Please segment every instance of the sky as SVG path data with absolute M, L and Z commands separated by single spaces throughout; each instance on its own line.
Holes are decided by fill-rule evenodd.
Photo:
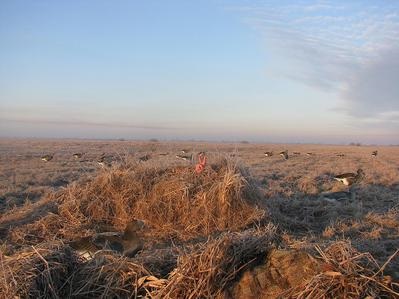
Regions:
M 241 0 L 161 1 L 85 0 L 53 1 L 1 0 L 0 5 L 0 137 L 74 138 L 110 138 L 176 140 L 187 140 L 324 143 L 399 144 L 399 1 L 247 1 Z

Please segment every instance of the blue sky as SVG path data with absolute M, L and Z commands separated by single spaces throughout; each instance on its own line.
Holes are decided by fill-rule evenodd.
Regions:
M 264 142 L 302 142 L 347 143 L 352 141 L 387 144 L 399 143 L 399 8 L 399 1 L 232 1 L 213 0 L 193 1 L 104 1 L 97 0 L 75 1 L 14 1 L 0 1 L 0 135 L 22 137 L 65 137 L 96 138 L 244 140 Z

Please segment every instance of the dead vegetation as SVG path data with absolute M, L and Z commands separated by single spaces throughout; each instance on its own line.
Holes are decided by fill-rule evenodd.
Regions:
M 247 268 L 262 261 L 265 255 L 272 247 L 276 245 L 276 230 L 273 225 L 269 225 L 261 230 L 255 230 L 245 231 L 241 233 L 227 233 L 217 238 L 202 245 L 193 252 L 179 256 L 177 267 L 173 271 L 169 277 L 167 285 L 155 293 L 162 298 L 209 298 L 222 297 L 225 289 Z
M 200 175 L 196 175 L 190 166 L 166 168 L 154 168 L 136 164 L 119 166 L 99 173 L 94 179 L 82 184 L 73 184 L 62 190 L 51 195 L 48 204 L 57 204 L 57 211 L 45 215 L 37 221 L 11 228 L 9 232 L 9 241 L 15 244 L 26 244 L 33 245 L 40 242 L 58 239 L 69 241 L 79 236 L 101 230 L 122 230 L 128 222 L 135 218 L 143 219 L 149 226 L 148 235 L 154 238 L 161 239 L 187 240 L 194 237 L 205 236 L 228 229 L 233 231 L 244 228 L 265 217 L 265 212 L 256 206 L 259 199 L 259 194 L 246 170 L 237 166 L 230 161 L 223 159 L 211 166 Z M 6 216 L 10 224 L 9 215 Z
M 11 256 L 1 256 L 0 295 L 4 298 L 12 298 L 18 296 L 24 298 L 131 298 L 144 296 L 154 298 L 328 298 L 395 298 L 399 295 L 397 291 L 399 284 L 390 277 L 383 274 L 384 267 L 398 254 L 398 250 L 384 265 L 380 266 L 369 253 L 360 253 L 347 242 L 336 242 L 324 250 L 317 246 L 318 255 L 312 257 L 304 251 L 274 249 L 279 241 L 276 235 L 275 227 L 270 225 L 260 230 L 249 230 L 238 233 L 226 233 L 195 246 L 182 249 L 179 256 L 169 255 L 173 262 L 166 259 L 161 262 L 153 255 L 154 264 L 160 267 L 176 261 L 176 266 L 165 279 L 155 276 L 136 260 L 105 253 L 97 255 L 94 259 L 87 261 L 81 259 L 67 246 L 57 243 L 45 246 L 29 247 Z M 151 258 L 147 258 L 147 265 L 151 262 Z
M 396 291 L 399 284 L 392 281 L 392 277 L 382 275 L 385 265 L 399 253 L 399 248 L 384 265 L 380 266 L 369 253 L 360 253 L 347 242 L 336 242 L 323 251 L 319 246 L 315 246 L 320 256 L 321 272 L 314 276 L 303 284 L 290 290 L 280 295 L 284 297 L 295 298 L 394 298 L 399 295 Z
M 333 169 L 325 163 L 326 155 L 313 149 L 318 154 L 313 157 L 298 156 L 286 161 L 269 159 L 263 171 L 267 176 L 256 176 L 258 182 L 236 160 L 211 158 L 211 162 L 200 175 L 195 174 L 193 165 L 182 163 L 163 164 L 151 161 L 138 163 L 130 159 L 121 159 L 121 164 L 98 170 L 94 175 L 49 192 L 36 203 L 29 202 L 18 208 L 10 209 L 0 217 L 0 298 L 135 298 L 140 297 L 163 298 L 362 298 L 396 298 L 398 294 L 398 280 L 399 215 L 395 204 L 397 200 L 397 171 L 381 159 L 373 161 L 375 173 L 387 168 L 387 176 L 368 175 L 357 192 L 362 201 L 347 203 L 333 203 L 319 200 L 318 194 L 323 191 L 338 191 L 340 187 L 328 179 L 332 173 L 344 170 L 342 165 Z M 67 245 L 71 240 L 96 233 L 111 231 L 121 231 L 132 218 L 140 218 L 147 223 L 144 251 L 130 259 L 107 252 L 99 252 L 91 261 L 84 260 Z M 256 145 L 243 145 L 249 151 Z M 358 166 L 354 162 L 348 166 L 354 169 Z M 340 161 L 352 156 L 347 153 Z M 150 146 L 162 147 L 162 142 Z M 341 240 L 350 238 L 351 242 Z

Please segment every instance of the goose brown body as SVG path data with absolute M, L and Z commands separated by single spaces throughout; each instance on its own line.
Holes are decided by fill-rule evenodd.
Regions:
M 147 154 L 146 155 L 139 157 L 139 161 L 140 161 L 144 162 L 149 160 L 150 158 L 151 160 L 151 156 Z
M 283 157 L 283 159 L 287 160 L 289 158 L 288 154 L 288 150 L 286 150 L 279 153 L 279 155 Z
M 118 232 L 112 232 L 100 233 L 70 242 L 69 245 L 79 253 L 83 258 L 89 259 L 93 257 L 97 252 L 105 250 L 113 251 L 128 257 L 132 257 L 143 248 L 144 243 L 137 232 L 144 228 L 144 222 L 140 220 L 134 220 L 127 225 L 123 234 Z
M 47 162 L 53 159 L 53 155 L 45 155 L 41 157 L 41 160 Z
M 193 157 L 193 155 L 176 155 L 176 158 L 181 159 L 187 161 L 192 161 Z
M 345 173 L 338 175 L 335 176 L 334 179 L 341 182 L 342 183 L 347 186 L 349 186 L 361 180 L 364 176 L 364 172 L 362 169 L 358 169 L 357 173 Z
M 263 154 L 267 157 L 269 157 L 273 156 L 273 152 L 269 151 L 270 152 L 266 152 Z

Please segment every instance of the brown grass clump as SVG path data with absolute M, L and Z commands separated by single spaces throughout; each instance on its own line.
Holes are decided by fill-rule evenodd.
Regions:
M 30 247 L 11 256 L 0 255 L 1 270 L 0 273 L 0 298 L 60 298 L 65 297 L 68 293 L 67 283 L 70 276 L 76 269 L 79 263 L 78 257 L 68 248 L 59 243 L 54 243 L 35 247 Z
M 392 282 L 392 277 L 383 275 L 384 267 L 399 253 L 398 249 L 382 267 L 379 266 L 372 256 L 368 253 L 360 253 L 347 242 L 341 241 L 333 244 L 323 251 L 320 247 L 316 246 L 318 252 L 323 263 L 323 272 L 316 275 L 305 284 L 290 290 L 281 295 L 284 298 L 366 298 L 368 295 L 371 298 L 397 298 L 399 294 L 396 290 L 399 284 Z
M 233 282 L 244 269 L 255 263 L 259 263 L 259 259 L 265 256 L 265 253 L 271 249 L 272 244 L 276 237 L 276 229 L 272 224 L 260 230 L 256 231 L 252 230 L 245 231 L 241 233 L 231 233 L 225 234 L 216 239 L 203 244 L 199 249 L 193 252 L 179 257 L 177 267 L 171 274 L 166 287 L 157 292 L 156 295 L 161 298 L 208 298 L 223 297 L 223 292 L 226 287 Z
M 355 220 L 351 219 L 344 221 L 338 221 L 334 223 L 327 229 L 334 231 L 333 235 L 339 234 L 349 236 L 352 238 L 358 237 L 367 238 L 377 239 L 382 237 L 386 237 L 390 236 L 395 237 L 399 236 L 399 209 L 391 209 L 384 213 L 368 212 L 364 217 Z
M 1 255 L 0 298 L 26 297 L 33 298 L 123 298 L 150 297 L 165 298 L 212 297 L 222 294 L 223 289 L 236 278 L 239 272 L 252 263 L 259 263 L 259 258 L 264 256 L 276 239 L 276 230 L 274 226 L 270 225 L 262 229 L 256 230 L 249 230 L 239 233 L 226 233 L 216 239 L 191 247 L 186 247 L 186 253 L 178 257 L 177 266 L 167 279 L 162 279 L 155 276 L 142 265 L 136 262 L 141 259 L 134 260 L 104 252 L 97 254 L 92 260 L 86 261 L 77 256 L 69 247 L 59 243 L 54 243 L 50 245 L 27 248 L 11 256 Z M 145 264 L 149 267 L 157 266 L 161 268 L 172 263 L 177 259 L 177 255 L 163 255 L 165 260 L 161 263 L 156 255 L 147 255 Z M 158 250 L 153 252 L 158 255 Z
M 224 159 L 212 165 L 199 175 L 194 172 L 191 166 L 182 167 L 156 168 L 143 165 L 125 165 L 100 172 L 94 179 L 80 185 L 74 184 L 56 194 L 54 201 L 58 202 L 58 212 L 46 216 L 32 223 L 11 230 L 11 239 L 15 243 L 35 244 L 40 241 L 57 239 L 70 240 L 78 236 L 92 233 L 105 227 L 109 230 L 122 230 L 128 222 L 135 218 L 144 219 L 150 226 L 149 235 L 161 238 L 173 237 L 182 240 L 200 236 L 205 236 L 219 231 L 240 229 L 264 217 L 264 211 L 256 207 L 258 196 L 257 190 L 247 171 L 230 161 Z
M 80 297 L 90 298 L 151 296 L 162 292 L 167 280 L 155 277 L 167 277 L 177 264 L 178 255 L 182 251 L 165 246 L 169 241 L 163 243 L 164 249 L 152 249 L 151 243 L 173 238 L 182 241 L 193 238 L 193 245 L 208 236 L 222 231 L 242 229 L 263 217 L 265 212 L 257 207 L 258 191 L 247 171 L 228 160 L 222 158 L 199 175 L 194 173 L 192 166 L 162 168 L 136 164 L 125 164 L 102 171 L 92 179 L 78 182 L 51 194 L 42 200 L 30 206 L 26 205 L 3 217 L 0 222 L 4 237 L 1 254 L 1 268 L 0 297 L 11 298 L 15 296 L 23 297 L 48 298 Z M 144 219 L 149 227 L 146 238 L 150 244 L 142 254 L 133 260 L 109 253 L 102 253 L 89 261 L 85 261 L 63 243 L 90 234 L 103 231 L 122 230 L 127 223 L 134 218 Z M 226 248 L 229 252 L 219 258 L 220 273 L 229 273 L 230 278 L 224 277 L 225 283 L 234 276 L 236 269 L 227 266 L 225 260 L 241 267 L 256 255 L 254 251 L 265 250 L 260 247 L 262 238 L 249 235 L 244 239 L 229 232 L 224 238 L 219 253 L 223 253 Z M 203 248 L 208 256 L 207 245 L 200 244 L 193 248 Z M 241 247 L 248 252 L 240 252 Z M 245 240 L 246 245 L 240 244 Z
M 86 263 L 75 272 L 70 286 L 71 292 L 70 297 L 79 298 L 134 298 L 148 296 L 154 291 L 164 286 L 166 280 L 155 277 L 142 266 L 122 257 L 117 257 L 111 254 L 104 254 L 93 259 Z
M 142 266 L 126 259 L 109 254 L 102 254 L 87 262 L 82 260 L 67 246 L 57 243 L 50 246 L 34 247 L 11 256 L 1 256 L 0 298 L 129 298 L 139 296 L 145 296 L 155 289 L 161 288 L 165 284 L 165 280 L 159 279 L 153 276 Z

